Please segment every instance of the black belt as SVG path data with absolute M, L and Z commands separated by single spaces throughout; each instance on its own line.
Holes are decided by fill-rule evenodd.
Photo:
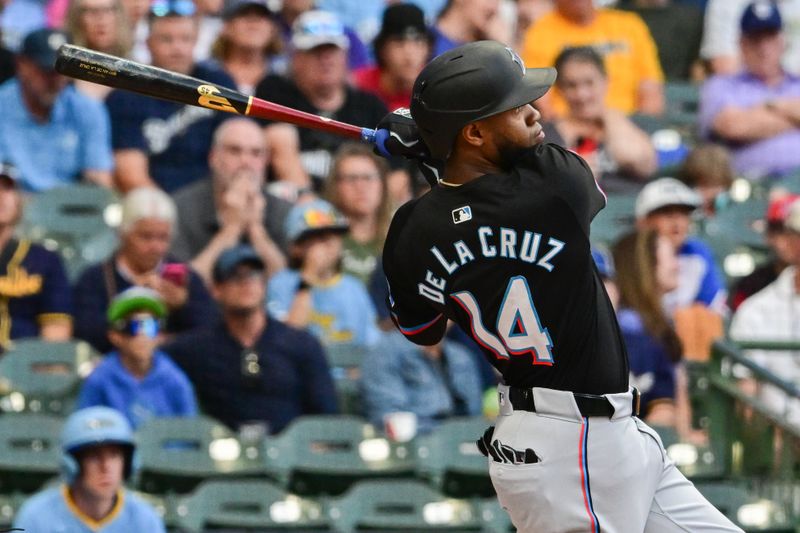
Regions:
M 605 396 L 579 393 L 573 393 L 574 398 L 577 405 L 582 416 L 586 417 L 599 416 L 610 418 L 613 416 L 615 411 L 613 406 Z M 536 412 L 533 393 L 532 389 L 526 388 L 509 387 L 509 400 L 514 409 L 527 411 Z M 640 394 L 638 390 L 634 387 L 632 402 L 632 416 L 638 416 L 639 412 Z

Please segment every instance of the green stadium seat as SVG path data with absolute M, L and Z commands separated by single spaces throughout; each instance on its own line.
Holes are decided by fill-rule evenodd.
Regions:
M 184 531 L 199 532 L 220 529 L 242 531 L 328 530 L 329 521 L 320 502 L 289 494 L 268 482 L 261 480 L 226 480 L 201 483 L 191 495 L 178 498 L 176 504 L 179 525 Z
M 16 340 L 0 361 L 0 411 L 9 412 L 40 412 L 64 415 L 71 413 L 82 381 L 91 371 L 99 359 L 99 354 L 87 343 L 83 341 L 50 342 L 39 339 L 22 339 Z
M 265 459 L 268 473 L 289 491 L 301 495 L 340 494 L 358 480 L 377 477 L 405 477 L 413 475 L 413 451 L 408 444 L 392 443 L 378 435 L 377 430 L 362 419 L 349 415 L 302 416 L 294 421 L 280 434 L 266 441 Z
M 747 489 L 737 482 L 731 481 L 718 481 L 716 482 L 696 482 L 695 486 L 702 495 L 716 508 L 723 514 L 738 525 L 741 525 L 738 520 L 737 513 L 741 506 L 753 501 L 753 497 L 748 493 Z
M 486 533 L 507 533 L 516 531 L 507 512 L 501 506 L 496 497 L 480 500 L 477 504 L 483 524 L 483 531 Z
M 665 110 L 664 117 L 670 124 L 680 129 L 682 133 L 686 134 L 693 137 L 697 137 L 697 130 L 699 107 L 700 93 L 700 89 L 697 84 L 689 82 L 669 82 L 664 85 L 665 103 Z
M 336 532 L 349 533 L 356 531 L 410 531 L 419 532 L 442 531 L 482 531 L 484 526 L 479 508 L 470 501 L 448 498 L 420 481 L 410 480 L 399 480 L 389 481 L 370 480 L 359 482 L 341 497 L 330 502 L 328 512 Z
M 479 452 L 475 442 L 484 432 L 489 424 L 482 416 L 472 418 L 456 418 L 445 421 L 431 433 L 417 438 L 415 445 L 417 471 L 419 476 L 427 480 L 435 487 L 447 495 L 457 497 L 494 495 L 494 490 L 489 476 L 487 459 Z
M 336 389 L 340 412 L 344 414 L 363 415 L 363 404 L 360 385 L 361 377 L 361 364 L 367 354 L 367 350 L 363 346 L 347 343 L 333 344 L 325 347 L 327 359 L 332 373 Z
M 242 441 L 221 423 L 204 416 L 180 418 L 153 418 L 137 429 L 137 445 L 141 462 L 138 483 L 139 488 L 147 493 L 162 494 L 170 492 L 185 493 L 190 492 L 202 481 L 214 478 L 264 477 L 265 473 L 261 456 L 261 443 L 249 443 L 243 446 Z
M 32 493 L 38 490 L 50 479 L 58 475 L 61 455 L 60 446 L 60 434 L 63 423 L 62 419 L 54 416 L 35 413 L 11 413 L 0 416 L 0 493 L 7 494 L 14 492 Z
M 629 231 L 634 229 L 635 223 L 634 207 L 636 198 L 636 194 L 614 194 L 608 196 L 607 204 L 592 221 L 591 228 L 591 239 L 593 243 L 611 247 L 616 240 Z
M 739 277 L 748 273 L 749 265 L 754 265 L 766 254 L 767 246 L 764 237 L 765 226 L 764 215 L 767 205 L 767 199 L 758 197 L 752 197 L 743 202 L 733 202 L 703 224 L 700 235 L 711 248 L 716 262 L 729 279 Z

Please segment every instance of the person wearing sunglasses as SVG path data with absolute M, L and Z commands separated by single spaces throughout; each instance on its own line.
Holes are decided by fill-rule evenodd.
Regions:
M 78 402 L 78 408 L 101 405 L 113 408 L 125 415 L 132 427 L 136 428 L 149 419 L 155 417 L 195 416 L 198 410 L 192 385 L 182 370 L 163 352 L 157 348 L 163 321 L 167 315 L 167 307 L 156 291 L 144 287 L 134 286 L 118 294 L 112 301 L 107 312 L 109 327 L 108 336 L 114 348 L 87 378 L 82 387 Z
M 115 185 L 124 192 L 143 186 L 157 186 L 170 193 L 183 186 L 205 177 L 209 172 L 207 157 L 212 141 L 213 132 L 226 116 L 221 112 L 152 98 L 122 90 L 115 90 L 106 99 L 112 126 L 112 144 L 115 162 Z M 151 5 L 148 17 L 149 29 L 147 44 L 153 66 L 205 80 L 215 86 L 234 87 L 235 83 L 228 74 L 217 68 L 195 62 L 193 53 L 198 37 L 198 23 L 193 3 L 189 0 L 157 0 Z

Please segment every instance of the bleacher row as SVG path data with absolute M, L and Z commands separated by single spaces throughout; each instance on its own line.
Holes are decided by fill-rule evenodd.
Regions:
M 449 419 L 431 433 L 406 442 L 393 442 L 357 415 L 301 416 L 277 436 L 245 428 L 236 434 L 210 417 L 150 420 L 137 430 L 137 472 L 130 485 L 157 508 L 172 531 L 200 531 L 219 528 L 255 531 L 294 530 L 325 530 L 341 532 L 360 530 L 453 531 L 512 531 L 510 522 L 494 496 L 485 459 L 473 443 L 490 422 L 483 417 Z M 0 361 L 0 505 L 0 527 L 9 524 L 26 496 L 58 480 L 60 456 L 59 436 L 64 419 L 71 411 L 81 381 L 97 356 L 84 342 L 50 343 L 32 339 L 20 341 Z M 789 465 L 782 480 L 751 464 L 743 466 L 735 451 L 752 456 L 743 461 L 776 466 L 787 463 L 754 452 L 752 443 L 742 442 L 742 428 L 753 427 L 763 442 L 769 427 L 754 421 L 732 428 L 737 416 L 731 401 L 711 392 L 728 387 L 720 362 L 718 371 L 708 372 L 714 365 L 691 369 L 693 397 L 713 439 L 704 447 L 680 442 L 673 428 L 657 428 L 672 459 L 714 505 L 748 531 L 795 531 L 795 511 L 800 509 L 800 490 L 794 478 L 798 462 Z M 730 352 L 717 350 L 720 357 L 732 357 Z M 761 447 L 774 448 L 771 441 L 760 443 Z M 339 366 L 332 371 L 347 374 Z

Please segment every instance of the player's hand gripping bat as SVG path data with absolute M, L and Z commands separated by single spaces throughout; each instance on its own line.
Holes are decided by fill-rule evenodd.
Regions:
M 341 122 L 279 105 L 195 78 L 73 45 L 64 44 L 59 50 L 55 68 L 59 73 L 75 78 L 115 88 L 124 89 L 148 96 L 175 102 L 258 118 L 286 122 L 308 128 L 315 129 L 375 143 L 376 131 Z

